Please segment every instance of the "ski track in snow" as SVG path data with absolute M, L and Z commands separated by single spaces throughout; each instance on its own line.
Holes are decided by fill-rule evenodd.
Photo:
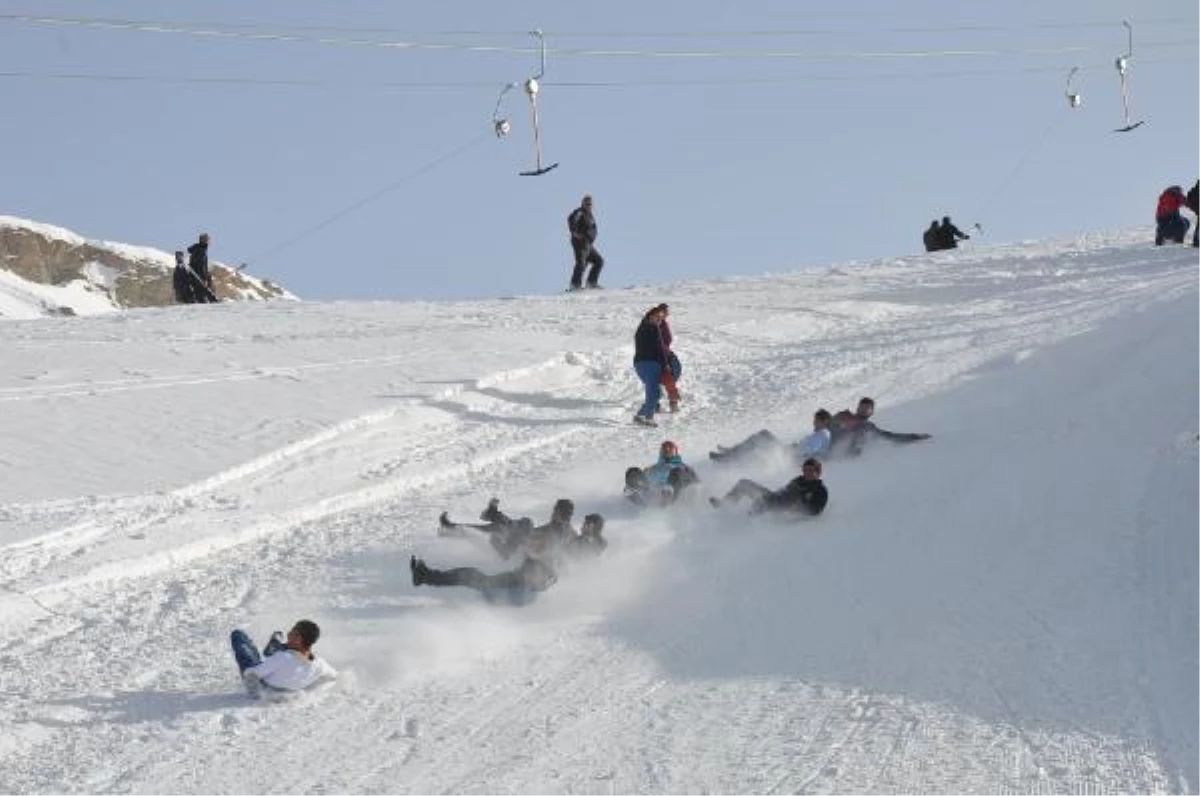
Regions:
M 882 425 L 893 409 L 979 378 L 997 361 L 1022 362 L 1107 320 L 1196 294 L 1194 257 L 1097 243 L 1059 250 L 1029 248 L 843 267 L 826 272 L 550 299 L 409 308 L 420 328 L 457 324 L 462 336 L 529 334 L 515 351 L 447 349 L 379 354 L 394 345 L 387 307 L 352 310 L 349 324 L 335 306 L 267 308 L 248 327 L 265 326 L 258 361 L 112 378 L 114 372 L 0 387 L 0 402 L 34 412 L 161 393 L 192 408 L 235 383 L 272 382 L 299 395 L 343 378 L 388 400 L 353 403 L 340 419 L 323 402 L 306 429 L 167 489 L 67 496 L 0 504 L 0 530 L 14 529 L 0 559 L 0 710 L 9 720 L 0 742 L 0 791 L 11 792 L 966 792 L 1167 792 L 1196 786 L 1165 764 L 1153 740 L 1169 729 L 1148 727 L 1141 739 L 1027 721 L 996 684 L 978 684 L 1009 716 L 998 722 L 909 695 L 872 691 L 849 682 L 676 676 L 653 655 L 606 631 L 606 617 L 642 599 L 635 583 L 690 534 L 685 520 L 642 529 L 615 499 L 622 463 L 647 461 L 664 435 L 689 440 L 688 458 L 700 462 L 707 446 L 763 427 L 801 429 L 818 403 L 836 411 L 863 393 L 887 396 Z M 440 510 L 471 519 L 493 493 L 510 509 L 540 518 L 559 493 L 608 515 L 612 554 L 521 613 L 494 612 L 464 594 L 415 591 L 408 585 L 407 553 L 495 568 L 484 550 L 435 535 Z M 320 615 L 327 634 L 319 647 L 344 673 L 337 683 L 275 703 L 249 704 L 238 689 L 226 647 L 229 628 L 249 625 L 259 637 L 303 614 Z M 628 364 L 635 319 L 661 296 L 671 297 L 684 368 L 685 410 L 650 433 L 628 426 L 642 395 Z M 119 318 L 10 329 L 16 351 L 61 362 L 104 342 Z M 1160 575 L 1172 562 L 1146 559 L 1147 612 L 1171 600 Z M 237 332 L 213 325 L 198 336 L 207 352 L 238 343 Z M 108 341 L 134 349 L 153 329 L 120 331 Z M 1148 629 L 1141 642 L 1147 656 L 1171 654 Z M 461 366 L 425 367 L 450 351 L 463 354 Z M 331 341 L 330 357 L 304 362 L 304 351 Z M 599 588 L 619 566 L 622 589 Z M 212 433 L 229 434 L 235 420 L 219 417 Z M 1195 442 L 1163 454 L 1195 457 Z M 1071 700 L 1052 676 L 1042 686 Z

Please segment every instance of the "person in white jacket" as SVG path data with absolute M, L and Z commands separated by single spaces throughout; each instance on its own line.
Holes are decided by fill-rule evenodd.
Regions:
M 709 453 L 709 458 L 718 462 L 735 460 L 750 455 L 759 455 L 782 449 L 794 456 L 798 463 L 810 458 L 823 459 L 829 452 L 832 438 L 830 428 L 832 415 L 824 408 L 815 411 L 813 418 L 813 431 L 797 443 L 785 444 L 768 430 L 764 429 L 754 434 L 735 446 L 729 448 L 718 445 L 718 450 Z
M 336 670 L 328 663 L 314 654 L 312 649 L 320 635 L 319 626 L 310 620 L 299 620 L 288 633 L 285 641 L 281 633 L 276 632 L 261 653 L 247 634 L 240 629 L 232 632 L 231 639 L 234 655 L 240 669 L 246 690 L 251 697 L 258 698 L 263 687 L 281 691 L 302 690 L 320 681 L 336 677 Z

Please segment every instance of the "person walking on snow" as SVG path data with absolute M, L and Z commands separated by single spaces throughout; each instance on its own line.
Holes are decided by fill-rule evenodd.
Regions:
M 280 632 L 276 632 L 261 653 L 244 630 L 234 630 L 231 635 L 231 646 L 248 694 L 257 699 L 263 687 L 279 691 L 294 691 L 304 689 L 322 680 L 336 678 L 337 671 L 322 659 L 316 657 L 312 650 L 320 635 L 319 626 L 310 620 L 299 620 L 288 633 L 285 640 Z
M 660 307 L 654 307 L 645 314 L 635 333 L 635 341 L 634 368 L 645 389 L 645 401 L 634 418 L 635 423 L 652 427 L 657 426 L 654 417 L 660 398 L 663 372 L 667 365 L 666 352 L 662 342 L 660 327 L 663 317 L 663 313 Z
M 604 259 L 595 247 L 595 241 L 597 237 L 597 225 L 593 211 L 593 201 L 591 195 L 584 195 L 578 208 L 571 212 L 568 217 L 568 225 L 574 260 L 574 268 L 571 279 L 571 289 L 581 289 L 584 284 L 584 270 L 589 266 L 586 283 L 589 288 L 599 288 L 598 282 L 604 263 Z
M 680 395 L 677 384 L 682 372 L 682 367 L 678 358 L 672 351 L 673 336 L 668 322 L 669 312 L 669 307 L 665 302 L 656 307 L 661 312 L 662 318 L 659 326 L 666 359 L 666 365 L 663 370 L 661 382 L 667 393 L 670 412 L 677 412 L 679 407 Z

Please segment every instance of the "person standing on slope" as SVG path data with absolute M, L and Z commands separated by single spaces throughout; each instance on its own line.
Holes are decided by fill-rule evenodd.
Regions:
M 666 351 L 663 345 L 660 327 L 663 317 L 663 313 L 660 307 L 653 307 L 645 314 L 635 333 L 635 341 L 634 368 L 645 389 L 645 401 L 634 418 L 634 422 L 641 425 L 653 427 L 657 426 L 654 417 L 660 398 L 663 372 L 667 365 Z
M 958 240 L 969 240 L 970 236 L 965 234 L 954 225 L 948 215 L 942 218 L 942 224 L 939 231 L 939 250 L 952 249 L 957 248 L 958 244 Z
M 604 259 L 595 247 L 597 235 L 597 225 L 593 211 L 593 201 L 591 195 L 584 195 L 578 208 L 571 212 L 568 217 L 568 225 L 574 260 L 574 268 L 571 279 L 571 289 L 581 289 L 584 285 L 584 270 L 589 267 L 586 283 L 588 288 L 597 288 L 600 274 L 604 264 Z
M 1192 247 L 1200 247 L 1200 180 L 1198 180 L 1188 192 L 1185 199 L 1185 205 L 1197 218 L 1193 232 Z
M 663 370 L 661 382 L 667 393 L 670 412 L 677 412 L 679 407 L 680 395 L 677 384 L 682 372 L 681 362 L 672 350 L 673 336 L 668 322 L 669 312 L 669 307 L 665 302 L 656 307 L 661 313 L 660 332 L 666 357 L 666 364 Z
M 923 234 L 923 244 L 926 252 L 933 252 L 940 249 L 941 233 L 939 222 L 935 219 Z
M 1158 200 L 1156 211 L 1156 228 L 1155 245 L 1160 246 L 1168 240 L 1178 243 L 1184 243 L 1190 222 L 1181 215 L 1180 209 L 1186 205 L 1186 198 L 1181 187 L 1176 184 L 1163 191 Z
M 276 632 L 261 653 L 244 631 L 235 629 L 231 635 L 232 648 L 247 691 L 254 698 L 259 697 L 263 687 L 279 691 L 302 690 L 322 680 L 336 678 L 337 671 L 322 659 L 316 657 L 312 650 L 320 635 L 319 626 L 310 620 L 299 620 L 288 633 L 285 641 L 281 633 Z
M 175 263 L 172 278 L 174 293 L 176 302 L 180 304 L 188 304 L 195 303 L 194 289 L 195 291 L 194 279 L 185 261 L 185 257 L 183 251 L 174 251 Z
M 202 233 L 197 242 L 188 247 L 189 258 L 188 266 L 194 277 L 194 292 L 195 300 L 200 303 L 215 303 L 219 301 L 213 289 L 213 283 L 208 264 L 208 250 L 210 239 L 209 233 Z

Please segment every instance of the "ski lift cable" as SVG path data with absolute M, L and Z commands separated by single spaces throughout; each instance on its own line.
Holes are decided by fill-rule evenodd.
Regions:
M 242 268 L 251 263 L 258 264 L 307 237 L 326 228 L 345 217 L 411 181 L 460 156 L 488 138 L 487 134 L 476 136 L 458 147 L 437 157 L 413 170 L 388 185 L 376 190 L 318 222 L 307 227 L 289 238 L 242 263 Z
M 554 37 L 560 39 L 650 39 L 709 39 L 766 38 L 845 35 L 858 37 L 873 34 L 912 34 L 988 32 L 1109 28 L 1111 21 L 1070 21 L 1014 25 L 954 25 L 842 30 L 827 28 L 764 30 L 694 31 L 683 30 L 641 31 L 554 31 Z M 274 30 L 292 32 L 424 36 L 523 36 L 527 31 L 507 31 L 468 29 L 416 32 L 390 27 L 358 27 L 307 25 L 285 25 Z M 169 23 L 153 20 L 91 16 L 0 14 L 0 21 L 26 21 L 76 23 L 100 23 L 129 26 L 162 26 Z M 174 24 L 195 28 L 216 28 L 232 31 L 271 30 L 260 24 L 246 23 L 192 21 Z M 1137 24 L 1144 26 L 1173 26 L 1194 21 L 1186 17 L 1135 19 Z
M 386 41 L 348 37 L 314 36 L 269 32 L 249 32 L 217 27 L 194 27 L 178 24 L 64 17 L 0 14 L 0 21 L 183 35 L 234 40 L 287 42 L 419 51 L 460 51 L 481 53 L 526 54 L 539 51 L 528 47 L 405 40 Z M 672 50 L 609 48 L 567 48 L 550 51 L 551 55 L 569 57 L 620 57 L 673 58 L 833 60 L 856 59 L 893 59 L 1075 54 L 1095 51 L 1096 47 L 1068 45 L 1056 47 L 948 49 L 816 52 L 795 50 L 722 49 L 718 50 Z
M 493 81 L 372 81 L 283 79 L 230 76 L 169 76 L 109 73 L 48 71 L 32 69 L 0 70 L 0 78 L 131 83 L 238 85 L 274 88 L 356 89 L 471 90 L 495 87 Z M 850 75 L 791 75 L 784 77 L 707 78 L 671 80 L 647 80 L 541 81 L 544 87 L 573 89 L 602 88 L 650 88 L 661 89 L 717 86 L 794 85 L 815 82 L 869 82 L 874 80 L 937 79 L 1022 73 L 1057 72 L 1060 66 L 1034 66 L 1026 67 L 918 72 L 881 72 Z M 1171 58 L 1138 58 L 1141 64 L 1167 64 L 1197 61 L 1197 53 Z M 1111 63 L 1105 62 L 1076 67 L 1081 72 L 1111 68 Z M 515 89 L 520 84 L 510 84 Z
M 979 208 L 977 218 L 982 219 L 986 218 L 994 203 L 1004 192 L 1035 154 L 1044 144 L 1063 121 L 1065 117 L 1061 114 L 1056 114 L 1052 120 L 1032 142 L 1019 157 L 1015 164 L 990 193 Z M 982 233 L 983 229 L 981 221 L 976 221 L 972 226 Z

